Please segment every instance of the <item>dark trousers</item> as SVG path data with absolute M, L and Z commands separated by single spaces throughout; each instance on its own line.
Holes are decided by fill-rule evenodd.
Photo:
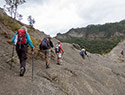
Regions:
M 24 67 L 24 69 L 26 65 L 27 55 L 28 47 L 21 47 L 21 50 L 17 45 L 16 50 L 17 54 L 19 58 L 21 67 Z

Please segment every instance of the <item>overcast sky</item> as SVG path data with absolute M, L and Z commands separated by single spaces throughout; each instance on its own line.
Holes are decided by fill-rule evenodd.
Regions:
M 87 25 L 94 24 L 102 24 L 112 22 L 117 22 L 121 20 L 125 19 L 125 0 L 25 0 L 28 1 L 24 4 L 19 6 L 18 11 L 19 13 L 23 15 L 23 19 L 22 22 L 28 24 L 27 17 L 30 15 L 34 18 L 36 22 L 34 26 L 35 28 L 45 32 L 47 34 L 54 36 L 58 33 L 64 33 L 68 31 L 69 29 L 74 28 L 86 27 Z M 2 8 L 5 3 L 5 0 L 0 0 L 0 5 Z

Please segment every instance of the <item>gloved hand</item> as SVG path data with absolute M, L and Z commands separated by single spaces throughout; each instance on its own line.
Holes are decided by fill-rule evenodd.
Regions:
M 64 53 L 65 52 L 62 52 L 62 56 Z
M 34 47 L 30 49 L 32 50 L 30 51 L 34 51 Z

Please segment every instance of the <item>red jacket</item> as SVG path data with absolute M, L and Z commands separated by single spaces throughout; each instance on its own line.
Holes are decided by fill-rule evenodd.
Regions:
M 60 45 L 60 49 L 59 53 L 61 53 L 61 51 L 64 52 L 63 48 L 62 50 L 62 46 L 63 45 L 59 44 Z

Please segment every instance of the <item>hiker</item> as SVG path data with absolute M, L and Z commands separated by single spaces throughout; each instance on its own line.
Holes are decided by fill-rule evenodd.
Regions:
M 62 61 L 62 59 L 61 58 L 64 52 L 64 51 L 60 42 L 59 41 L 55 48 L 55 51 L 57 55 L 57 64 L 60 65 Z
M 23 76 L 26 70 L 26 64 L 27 56 L 28 46 L 30 45 L 32 49 L 33 52 L 34 48 L 34 47 L 31 40 L 29 35 L 27 31 L 27 28 L 24 26 L 23 26 L 19 29 L 18 30 L 15 34 L 12 39 L 12 43 L 14 43 L 16 47 L 16 51 L 19 59 L 20 61 L 20 76 Z
M 53 42 L 51 41 L 51 37 L 47 37 L 43 38 L 43 40 L 41 42 L 40 47 L 40 51 L 44 53 L 45 55 L 46 64 L 46 68 L 47 70 L 50 66 L 49 67 L 50 63 L 49 59 L 50 55 L 50 49 L 53 48 Z
M 124 58 L 125 55 L 124 50 L 122 50 L 121 53 L 121 54 Z
M 88 56 L 86 51 L 84 47 L 83 48 L 82 50 L 81 48 L 80 55 L 81 55 L 83 59 L 83 63 L 85 63 L 85 55 L 87 55 Z

